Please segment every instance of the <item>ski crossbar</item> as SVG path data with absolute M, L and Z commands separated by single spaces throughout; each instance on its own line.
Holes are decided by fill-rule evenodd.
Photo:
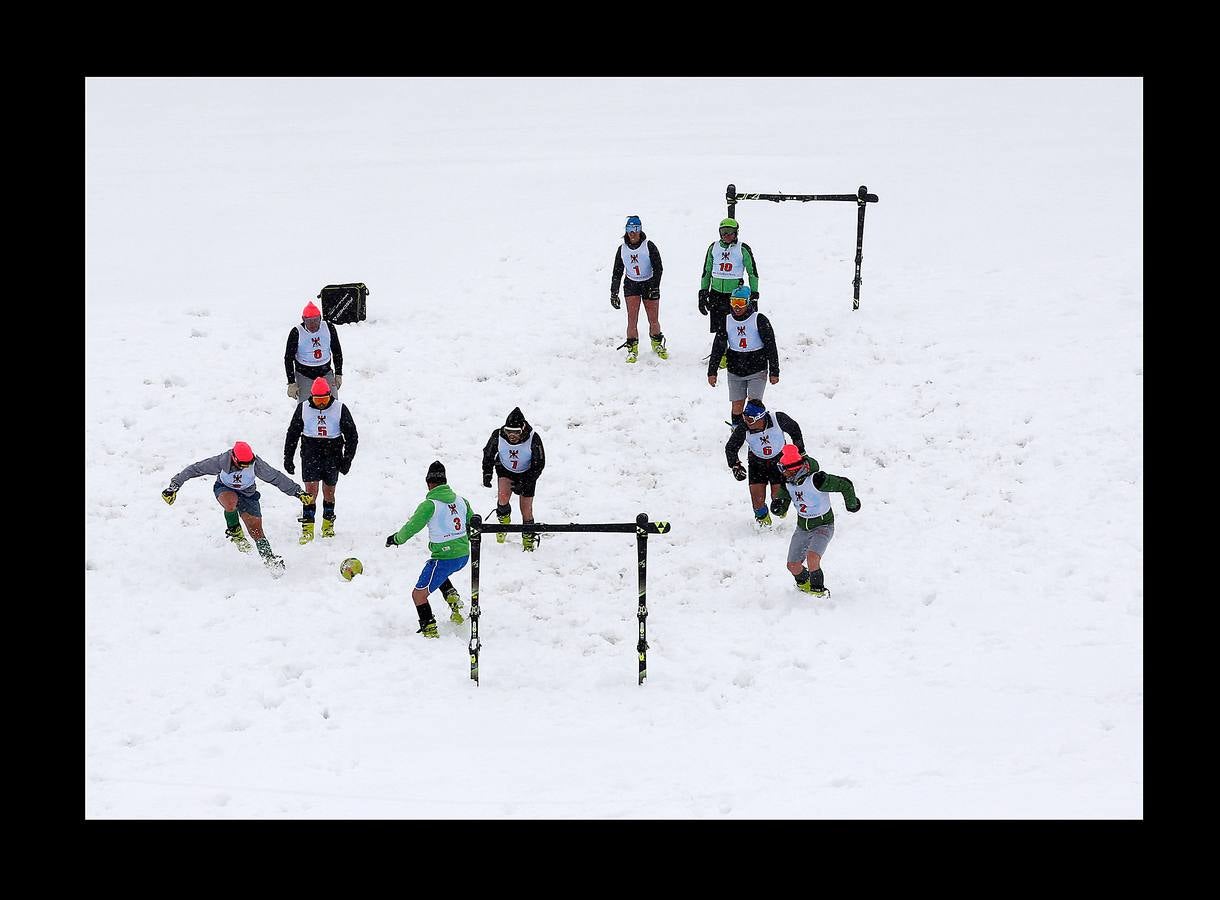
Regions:
M 481 548 L 483 533 L 601 532 L 606 533 L 635 533 L 637 541 L 638 601 L 637 612 L 639 638 L 637 644 L 638 666 L 638 684 L 643 684 L 647 675 L 646 660 L 646 618 L 648 613 L 646 603 L 647 540 L 650 534 L 668 534 L 671 529 L 670 522 L 650 521 L 646 513 L 640 513 L 632 523 L 571 523 L 565 524 L 484 522 L 482 516 L 473 515 L 468 526 L 471 551 L 471 635 L 468 647 L 471 679 L 479 685 L 479 654 L 482 646 L 479 635 Z
M 726 200 L 729 218 L 735 217 L 735 207 L 738 200 L 761 200 L 779 202 L 791 200 L 800 202 L 819 201 L 853 201 L 857 203 L 857 243 L 855 261 L 855 273 L 853 281 L 853 310 L 859 309 L 859 297 L 861 282 L 862 246 L 866 204 L 879 202 L 878 195 L 868 192 L 866 185 L 861 185 L 855 194 L 794 194 L 738 192 L 734 184 L 729 184 L 726 189 Z

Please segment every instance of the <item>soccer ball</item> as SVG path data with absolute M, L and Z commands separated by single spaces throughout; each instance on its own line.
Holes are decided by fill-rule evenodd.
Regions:
M 347 558 L 341 563 L 339 571 L 342 578 L 347 581 L 351 581 L 356 575 L 363 573 L 363 566 L 360 560 L 356 558 Z

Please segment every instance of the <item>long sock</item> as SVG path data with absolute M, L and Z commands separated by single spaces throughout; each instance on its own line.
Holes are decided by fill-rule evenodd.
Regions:
M 425 603 L 416 607 L 417 613 L 421 626 L 425 625 L 429 622 L 434 620 L 434 615 L 429 602 L 425 601 Z
M 768 508 L 764 503 L 764 505 L 754 510 L 756 518 L 761 518 L 765 517 L 768 513 Z
M 323 519 L 326 520 L 334 521 L 335 517 L 335 502 L 331 502 L 323 501 Z M 316 509 L 316 504 L 314 508 Z
M 509 515 L 511 511 L 511 504 L 507 503 L 501 505 L 497 505 L 496 512 L 497 516 L 501 517 Z
M 239 525 L 239 515 L 237 511 L 231 511 L 233 512 L 226 511 L 224 515 L 227 527 L 230 531 Z
M 314 503 L 303 507 L 303 515 L 301 521 L 307 523 L 314 523 L 317 507 L 316 503 Z
M 455 593 L 456 589 L 449 578 L 446 578 L 444 582 L 440 585 L 440 589 L 442 596 L 446 596 L 451 593 Z
M 824 573 L 820 567 L 816 570 L 809 572 L 810 580 L 812 587 L 816 590 L 824 590 Z
M 268 557 L 274 555 L 268 539 L 264 538 L 256 539 L 256 546 L 260 555 L 264 557 Z
M 800 573 L 796 573 L 793 577 L 798 585 L 808 583 L 810 575 L 809 570 L 803 567 Z
M 731 416 L 731 423 L 735 426 L 744 423 L 744 418 L 742 413 L 733 413 Z

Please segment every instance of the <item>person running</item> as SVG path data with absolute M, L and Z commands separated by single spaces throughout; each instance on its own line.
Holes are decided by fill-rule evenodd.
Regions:
M 818 462 L 796 445 L 790 444 L 782 448 L 778 465 L 797 513 L 797 526 L 790 542 L 787 558 L 787 568 L 794 578 L 798 589 L 820 598 L 830 596 L 825 584 L 821 561 L 834 534 L 834 517 L 829 494 L 833 492 L 842 493 L 847 511 L 854 513 L 860 510 L 861 504 L 850 479 L 821 471 Z
M 719 225 L 720 240 L 709 245 L 705 258 L 699 293 L 699 312 L 709 316 L 709 331 L 722 335 L 729 312 L 729 298 L 732 291 L 743 284 L 748 276 L 752 299 L 757 301 L 759 297 L 759 277 L 752 249 L 747 244 L 738 242 L 738 221 L 732 218 L 724 218 Z M 717 366 L 722 369 L 727 367 L 727 358 L 722 354 Z
M 349 408 L 334 396 L 325 377 L 318 377 L 313 381 L 310 399 L 301 403 L 291 418 L 287 431 L 284 450 L 284 469 L 290 475 L 295 474 L 293 458 L 299 441 L 301 448 L 302 474 L 306 491 L 316 498 L 320 481 L 323 494 L 323 518 L 321 534 L 324 539 L 334 537 L 336 489 L 338 476 L 349 472 L 359 440 L 357 430 Z M 317 502 L 305 506 L 301 520 L 302 532 L 298 542 L 303 545 L 313 540 Z
M 660 284 L 663 268 L 659 250 L 643 231 L 640 217 L 632 215 L 627 218 L 623 240 L 614 257 L 611 287 L 611 304 L 614 309 L 620 309 L 619 288 L 621 279 L 627 303 L 627 319 L 626 342 L 617 349 L 628 348 L 627 363 L 635 363 L 638 358 L 638 315 L 642 301 L 648 319 L 652 350 L 662 359 L 669 359 L 659 321 Z
M 518 406 L 510 412 L 502 427 L 493 431 L 484 448 L 482 461 L 483 487 L 492 487 L 493 466 L 497 479 L 497 501 L 496 514 L 500 524 L 509 524 L 511 520 L 510 494 L 517 493 L 523 524 L 533 524 L 533 503 L 537 481 L 545 466 L 545 452 L 541 438 L 531 427 Z M 523 551 L 534 551 L 539 540 L 536 533 L 522 532 Z M 496 536 L 497 543 L 505 543 L 508 534 L 499 531 Z
M 757 525 L 764 526 L 772 524 L 766 501 L 766 487 L 770 484 L 772 500 L 770 510 L 783 519 L 791 502 L 776 464 L 783 446 L 785 433 L 791 436 L 793 444 L 803 449 L 803 437 L 798 423 L 781 411 L 768 412 L 761 400 L 751 399 L 745 404 L 742 423 L 735 425 L 725 447 L 728 465 L 738 482 L 748 478 L 751 503 Z M 738 452 L 744 442 L 748 444 L 748 469 L 739 461 Z
M 717 360 L 727 351 L 727 376 L 731 409 L 731 426 L 739 424 L 747 396 L 762 400 L 767 382 L 777 384 L 779 380 L 778 350 L 773 328 L 766 316 L 758 312 L 749 288 L 744 285 L 734 289 L 730 297 L 730 315 L 726 321 L 726 332 L 716 334 L 709 359 L 707 375 L 709 385 L 715 387 L 717 380 Z
M 343 354 L 336 327 L 332 322 L 323 323 L 321 310 L 312 301 L 307 303 L 302 312 L 302 322 L 289 331 L 284 356 L 284 365 L 288 383 L 287 394 L 293 400 L 300 401 L 300 394 L 308 391 L 316 377 L 323 377 L 327 379 L 333 395 L 337 395 L 342 382 Z
M 460 610 L 463 605 L 449 578 L 469 563 L 470 553 L 469 536 L 470 504 L 448 485 L 445 466 L 438 460 L 431 463 L 426 475 L 427 493 L 410 518 L 397 532 L 388 536 L 385 543 L 386 548 L 400 546 L 426 527 L 429 534 L 430 558 L 424 565 L 412 594 L 420 625 L 417 632 L 428 638 L 439 638 L 439 633 L 429 599 L 430 593 L 439 587 L 451 611 L 449 620 L 460 625 L 464 620 Z
M 266 566 L 276 575 L 281 574 L 284 568 L 283 558 L 275 555 L 263 531 L 258 480 L 266 481 L 307 506 L 314 502 L 314 497 L 280 471 L 255 455 L 248 443 L 238 440 L 230 450 L 191 464 L 170 479 L 169 486 L 160 493 L 164 501 L 172 505 L 181 486 L 192 478 L 208 475 L 217 475 L 212 491 L 223 509 L 226 525 L 225 535 L 242 552 L 249 552 L 251 547 L 240 524 L 244 522 Z

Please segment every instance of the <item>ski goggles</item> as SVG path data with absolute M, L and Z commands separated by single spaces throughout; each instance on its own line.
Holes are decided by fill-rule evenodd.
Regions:
M 241 461 L 231 455 L 231 463 L 233 467 L 244 469 L 251 467 L 254 463 L 253 459 L 246 461 Z
M 749 302 L 749 298 L 741 297 L 731 297 L 729 302 L 732 309 L 738 311 L 744 311 L 748 306 Z
M 752 425 L 764 419 L 766 415 L 766 411 L 763 411 L 753 416 L 747 413 L 743 413 L 743 418 L 746 423 Z
M 500 430 L 507 441 L 514 442 L 521 440 L 524 433 L 524 427 L 517 427 L 513 428 L 505 427 Z
M 303 323 L 309 331 L 315 331 L 320 328 L 321 318 L 320 316 L 316 317 L 307 317 L 303 319 Z
M 736 236 L 737 232 L 737 228 L 723 227 L 718 230 L 721 237 Z

